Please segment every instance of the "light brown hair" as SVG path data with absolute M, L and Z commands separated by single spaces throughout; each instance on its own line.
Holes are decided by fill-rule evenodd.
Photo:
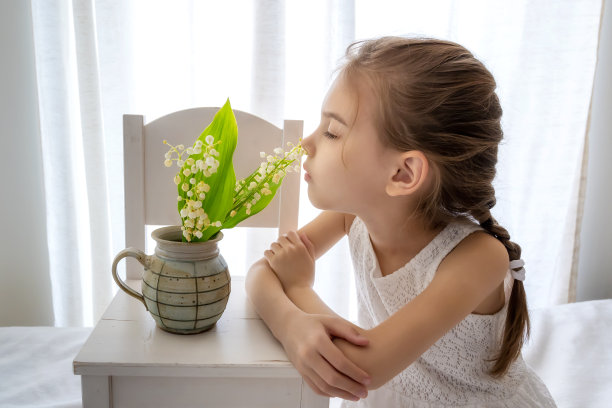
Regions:
M 354 43 L 347 50 L 345 63 L 340 72 L 351 80 L 369 81 L 373 88 L 379 104 L 377 123 L 383 143 L 401 151 L 419 150 L 425 154 L 437 174 L 435 186 L 429 196 L 420 203 L 418 210 L 434 227 L 457 219 L 477 221 L 488 233 L 504 243 L 511 260 L 520 259 L 521 247 L 510 240 L 510 235 L 491 215 L 490 211 L 496 202 L 494 189 L 492 185 L 496 172 L 498 146 L 503 137 L 500 121 L 502 110 L 495 91 L 496 82 L 486 67 L 465 48 L 453 42 L 423 38 L 384 37 L 379 39 Z M 519 356 L 524 340 L 529 335 L 529 318 L 523 282 L 515 280 L 512 288 L 500 350 L 489 372 L 496 377 L 503 375 L 514 360 Z

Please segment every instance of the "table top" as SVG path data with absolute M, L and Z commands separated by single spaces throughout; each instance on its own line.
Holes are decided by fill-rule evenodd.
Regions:
M 299 374 L 289 361 L 281 345 L 273 336 L 263 321 L 258 317 L 246 295 L 243 277 L 232 277 L 231 292 L 226 310 L 216 325 L 210 330 L 199 334 L 183 335 L 168 333 L 157 327 L 154 320 L 141 302 L 120 290 L 115 297 L 74 360 L 74 373 L 80 375 L 102 375 L 218 377 L 283 377 L 300 378 Z M 140 291 L 140 281 L 128 281 L 130 286 Z

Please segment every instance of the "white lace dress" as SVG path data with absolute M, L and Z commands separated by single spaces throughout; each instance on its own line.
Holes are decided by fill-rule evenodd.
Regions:
M 344 401 L 343 408 L 364 407 L 382 408 L 391 407 L 505 407 L 509 408 L 546 407 L 556 406 L 545 385 L 520 357 L 511 366 L 507 374 L 501 379 L 496 379 L 487 374 L 491 363 L 487 363 L 495 354 L 505 320 L 507 304 L 495 315 L 479 315 L 471 314 L 441 338 L 412 364 L 386 384 L 378 389 L 369 392 L 368 398 L 356 402 Z M 481 228 L 475 224 L 451 223 L 408 263 L 393 273 L 386 276 L 382 276 L 365 224 L 356 217 L 349 232 L 349 243 L 354 266 L 358 303 L 358 316 L 360 326 L 368 329 L 376 326 L 393 314 L 423 291 L 432 280 L 441 260 L 465 237 Z M 509 273 L 506 282 L 507 290 L 511 281 Z

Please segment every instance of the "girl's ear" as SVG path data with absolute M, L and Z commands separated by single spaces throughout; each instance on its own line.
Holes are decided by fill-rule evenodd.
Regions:
M 398 157 L 397 165 L 394 169 L 394 173 L 388 181 L 386 187 L 386 193 L 391 196 L 401 196 L 413 194 L 426 182 L 429 172 L 429 163 L 425 155 L 420 151 L 414 151 L 402 152 Z

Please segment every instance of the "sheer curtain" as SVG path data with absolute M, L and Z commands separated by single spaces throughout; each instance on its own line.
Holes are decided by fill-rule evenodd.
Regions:
M 543 2 L 469 1 L 405 2 L 374 0 L 293 2 L 277 0 L 243 1 L 32 0 L 34 35 L 45 180 L 50 268 L 56 326 L 94 325 L 116 290 L 110 276 L 110 264 L 114 254 L 123 248 L 122 114 L 145 113 L 147 121 L 176 110 L 197 106 L 220 106 L 229 96 L 235 108 L 255 113 L 280 126 L 284 118 L 304 119 L 306 134 L 316 126 L 323 97 L 346 46 L 356 39 L 390 34 L 435 36 L 460 42 L 481 58 L 497 78 L 503 108 L 506 139 L 500 151 L 499 175 L 496 181 L 498 204 L 492 212 L 522 246 L 528 272 L 527 289 L 531 308 L 573 300 L 573 265 L 584 142 L 596 55 L 601 0 Z M 354 317 L 350 261 L 344 240 L 320 260 L 317 286 L 325 299 L 338 306 L 342 315 Z M 223 249 L 243 254 L 262 241 L 253 230 L 240 239 L 244 247 Z M 302 193 L 299 223 L 303 224 L 317 214 Z M 253 259 L 239 255 L 236 262 L 246 264 Z

